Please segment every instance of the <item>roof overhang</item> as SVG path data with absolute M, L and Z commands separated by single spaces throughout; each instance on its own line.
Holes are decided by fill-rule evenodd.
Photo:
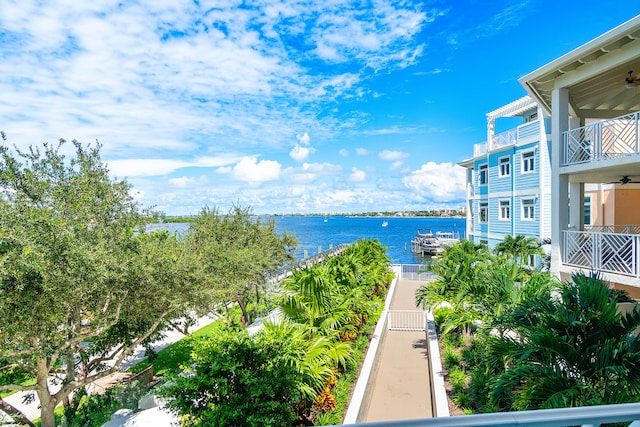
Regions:
M 633 70 L 635 74 L 640 75 L 640 14 L 630 20 L 555 60 L 522 77 L 519 81 L 531 96 L 551 115 L 552 105 L 552 91 L 557 88 L 568 88 L 572 115 L 584 118 L 611 118 L 640 110 L 640 85 L 627 85 L 625 79 L 629 76 L 628 71 Z
M 530 96 L 525 96 L 521 98 L 486 114 L 488 120 L 494 120 L 498 118 L 505 117 L 509 117 L 518 116 L 527 111 L 538 106 L 536 103 Z

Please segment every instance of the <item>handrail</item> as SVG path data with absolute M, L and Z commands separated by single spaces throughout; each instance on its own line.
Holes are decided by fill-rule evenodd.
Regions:
M 640 153 L 640 111 L 615 118 L 595 122 L 582 127 L 571 129 L 563 133 L 562 137 L 563 145 L 563 157 L 561 161 L 563 166 L 624 157 Z
M 358 424 L 364 427 L 388 427 L 392 426 L 403 427 L 508 427 L 536 426 L 541 427 L 562 427 L 580 425 L 586 426 L 590 425 L 595 426 L 606 423 L 633 422 L 640 419 L 640 403 L 578 407 L 570 408 L 533 410 L 514 412 L 506 412 L 449 417 L 383 422 L 366 423 Z
M 587 231 L 575 231 L 567 230 L 563 232 L 562 264 L 604 272 L 624 275 L 634 277 L 640 277 L 640 263 L 639 259 L 640 243 L 640 234 L 610 233 Z

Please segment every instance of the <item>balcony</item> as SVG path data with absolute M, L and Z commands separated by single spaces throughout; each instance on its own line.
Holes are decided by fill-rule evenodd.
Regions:
M 640 153 L 640 135 L 639 130 L 640 112 L 593 123 L 583 127 L 569 130 L 563 134 L 564 152 L 562 162 L 563 166 L 621 158 Z
M 603 272 L 623 275 L 633 277 L 640 278 L 640 230 L 640 226 L 611 226 L 593 227 L 589 230 L 581 231 L 563 231 L 563 242 L 562 261 L 565 265 Z M 595 230 L 607 230 L 608 232 Z
M 514 129 L 513 129 L 494 135 L 492 140 L 488 143 L 486 142 L 474 145 L 474 158 L 486 154 L 490 151 L 515 144 L 523 140 L 531 137 L 535 137 L 539 134 L 540 126 L 540 120 L 536 120 L 520 125 Z

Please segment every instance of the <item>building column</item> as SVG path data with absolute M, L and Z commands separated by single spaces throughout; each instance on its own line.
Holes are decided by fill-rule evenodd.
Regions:
M 567 88 L 554 88 L 552 96 L 551 132 L 552 144 L 552 164 L 551 187 L 552 191 L 551 204 L 552 211 L 551 256 L 551 273 L 560 279 L 560 267 L 562 260 L 563 236 L 562 231 L 568 227 L 569 221 L 569 212 L 568 175 L 560 175 L 560 166 L 563 162 L 564 150 L 563 133 L 568 130 L 569 116 L 569 96 Z
M 493 148 L 493 141 L 495 133 L 495 119 L 494 119 L 487 117 L 487 152 L 491 151 Z
M 569 228 L 572 230 L 580 231 L 584 229 L 583 219 L 584 219 L 584 183 L 570 183 L 569 198 Z
M 475 241 L 472 234 L 475 230 L 474 229 L 474 217 L 475 213 L 473 211 L 474 195 L 475 195 L 473 183 L 473 176 L 474 168 L 466 168 L 466 185 L 467 193 L 466 198 L 467 202 L 466 211 L 466 231 L 465 235 L 466 239 L 470 240 Z

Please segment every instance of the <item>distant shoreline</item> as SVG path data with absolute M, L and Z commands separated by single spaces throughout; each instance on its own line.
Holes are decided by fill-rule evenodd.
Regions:
M 282 214 L 256 214 L 255 217 L 324 217 L 328 218 L 335 217 L 358 218 L 370 218 L 391 219 L 414 218 L 445 219 L 466 219 L 466 216 L 462 215 L 432 215 L 408 214 L 362 214 L 344 213 L 322 214 L 315 213 L 309 214 L 298 214 L 294 213 L 288 214 Z M 187 223 L 195 221 L 198 216 L 169 216 L 162 218 L 152 218 L 151 223 Z

